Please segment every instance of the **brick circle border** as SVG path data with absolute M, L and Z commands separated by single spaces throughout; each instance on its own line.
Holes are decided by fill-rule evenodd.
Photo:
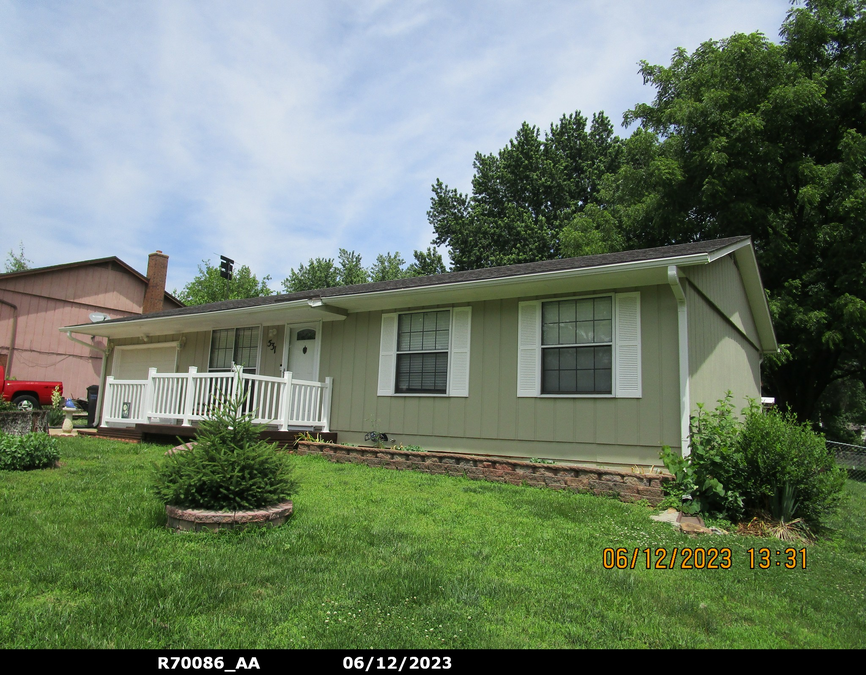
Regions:
M 285 524 L 293 512 L 293 501 L 286 501 L 267 508 L 245 511 L 215 511 L 184 508 L 166 505 L 167 527 L 179 531 L 216 531 L 238 529 L 252 526 L 275 527 Z

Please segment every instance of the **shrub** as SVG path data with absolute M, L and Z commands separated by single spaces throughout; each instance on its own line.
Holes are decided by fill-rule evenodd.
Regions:
M 706 413 L 700 404 L 691 424 L 689 457 L 683 459 L 666 446 L 662 449 L 662 460 L 676 479 L 668 488 L 669 494 L 680 501 L 683 512 L 699 512 L 735 519 L 748 515 L 769 514 L 788 523 L 796 517 L 814 523 L 834 509 L 841 500 L 846 474 L 826 447 L 823 436 L 817 434 L 806 424 L 799 424 L 791 413 L 784 414 L 776 410 L 765 412 L 753 401 L 742 411 L 743 421 L 735 418 L 729 392 L 713 412 Z
M 8 434 L 0 431 L 0 470 L 26 470 L 53 467 L 60 457 L 56 441 L 47 434 L 39 432 L 33 432 L 20 436 Z
M 823 436 L 817 434 L 806 424 L 799 424 L 793 414 L 772 410 L 766 413 L 751 411 L 747 416 L 738 440 L 742 471 L 736 478 L 737 488 L 743 496 L 746 509 L 750 512 L 766 511 L 777 518 L 789 521 L 797 516 L 809 522 L 815 522 L 835 508 L 841 499 L 846 477 L 845 470 L 838 466 L 832 453 L 827 448 Z
M 728 485 L 730 475 L 738 470 L 737 445 L 740 423 L 733 413 L 730 391 L 724 399 L 719 400 L 715 410 L 707 412 L 702 404 L 698 404 L 698 411 L 690 420 L 690 455 L 684 458 L 676 454 L 667 445 L 662 448 L 661 459 L 675 479 L 674 483 L 668 485 L 668 493 L 680 501 L 680 509 L 687 513 L 710 513 L 737 517 L 742 513 L 742 497 Z
M 168 504 L 183 507 L 214 510 L 247 510 L 271 506 L 289 498 L 296 490 L 291 459 L 284 453 L 277 452 L 277 445 L 259 439 L 259 433 L 264 427 L 253 423 L 254 414 L 243 410 L 246 398 L 242 397 L 215 407 L 208 418 L 202 421 L 196 437 L 197 443 L 189 449 L 178 451 L 166 457 L 164 463 L 156 468 L 155 493 Z

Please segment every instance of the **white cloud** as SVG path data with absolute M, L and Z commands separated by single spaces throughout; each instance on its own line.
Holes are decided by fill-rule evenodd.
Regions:
M 194 275 L 199 260 L 224 253 L 279 282 L 292 268 L 314 256 L 335 257 L 338 246 L 356 250 L 370 263 L 378 252 L 399 250 L 409 260 L 413 248 L 425 248 L 432 235 L 425 218 L 434 179 L 468 190 L 475 151 L 496 152 L 525 120 L 544 129 L 562 115 L 580 109 L 586 117 L 603 108 L 618 127 L 624 109 L 653 96 L 637 74 L 637 60 L 666 64 L 677 45 L 693 50 L 702 40 L 759 29 L 774 38 L 788 5 L 785 0 L 762 2 L 568 2 L 302 2 L 210 3 L 167 1 L 151 3 L 78 2 L 47 5 L 8 1 L 0 5 L 0 228 L 4 241 L 24 240 L 27 255 L 39 266 L 114 254 L 143 271 L 147 253 L 158 248 L 170 254 L 169 285 L 179 287 Z

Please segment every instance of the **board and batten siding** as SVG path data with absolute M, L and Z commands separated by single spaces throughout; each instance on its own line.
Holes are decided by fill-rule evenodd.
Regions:
M 737 413 L 747 405 L 747 398 L 761 399 L 759 338 L 738 269 L 729 255 L 705 267 L 697 268 L 686 268 L 687 282 L 685 288 L 688 311 L 689 333 L 690 403 L 691 413 L 696 412 L 698 403 L 703 404 L 705 409 L 712 410 L 728 391 L 732 391 L 734 408 Z
M 639 288 L 641 313 L 642 391 L 641 398 L 517 398 L 518 340 L 519 301 L 571 296 L 494 300 L 471 303 L 471 327 L 469 396 L 377 396 L 382 312 L 351 313 L 344 321 L 323 323 L 321 374 L 335 378 L 330 426 L 345 442 L 362 443 L 364 434 L 372 430 L 388 433 L 398 443 L 419 445 L 428 450 L 482 452 L 497 455 L 523 457 L 542 457 L 608 464 L 657 464 L 661 445 L 679 446 L 678 362 L 676 304 L 668 286 Z M 451 306 L 410 307 L 399 311 L 446 309 Z

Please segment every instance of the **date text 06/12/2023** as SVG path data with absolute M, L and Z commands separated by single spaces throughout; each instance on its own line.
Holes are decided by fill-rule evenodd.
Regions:
M 605 569 L 634 569 L 642 567 L 646 569 L 719 570 L 730 569 L 736 563 L 731 548 L 677 548 L 659 547 L 657 548 L 604 548 L 602 555 L 602 564 Z M 748 564 L 749 569 L 767 569 L 774 567 L 791 570 L 807 568 L 806 549 L 778 548 L 747 548 L 744 564 Z

